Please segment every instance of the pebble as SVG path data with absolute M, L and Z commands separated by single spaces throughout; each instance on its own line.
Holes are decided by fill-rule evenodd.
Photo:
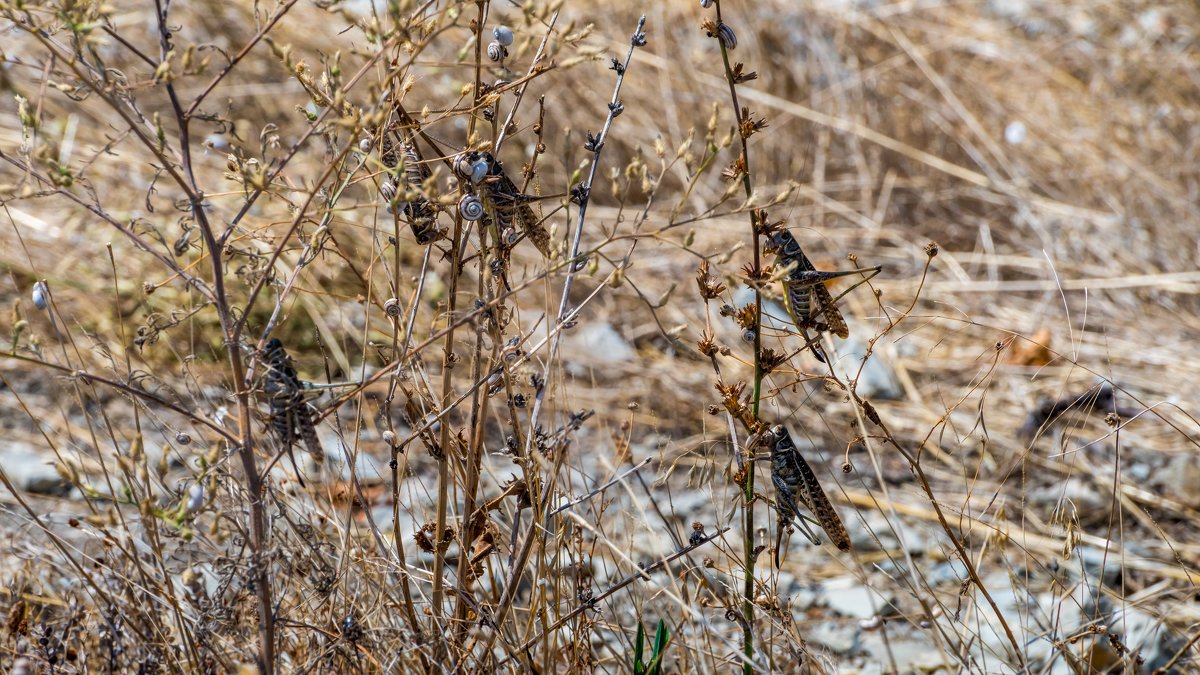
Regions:
M 18 441 L 11 441 L 0 449 L 0 465 L 13 483 L 19 490 L 30 493 L 63 497 L 71 493 L 74 487 L 63 480 L 51 462 L 31 444 Z

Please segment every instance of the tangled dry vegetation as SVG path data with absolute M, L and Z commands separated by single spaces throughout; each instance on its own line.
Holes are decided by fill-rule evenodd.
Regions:
M 1199 15 L 1190 3 L 1034 2 L 450 2 L 111 3 L 1 1 L 0 233 L 9 340 L 1 358 L 4 629 L 0 662 L 8 672 L 1074 672 L 1185 672 L 1197 666 L 1200 494 L 1197 490 L 1197 183 Z M 818 271 L 883 270 L 829 280 L 850 336 L 842 340 L 828 304 L 802 313 L 780 295 L 789 288 L 820 296 L 799 262 L 770 245 L 788 230 Z M 818 511 L 808 529 L 778 521 L 794 498 Z M 840 533 L 811 482 L 819 481 L 846 529 Z

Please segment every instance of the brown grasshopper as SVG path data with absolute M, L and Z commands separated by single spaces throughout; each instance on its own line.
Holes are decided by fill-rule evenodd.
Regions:
M 808 529 L 799 513 L 798 505 L 803 504 L 815 515 L 819 524 L 839 550 L 848 551 L 851 547 L 850 538 L 839 516 L 826 495 L 812 469 L 797 449 L 784 425 L 777 425 L 769 430 L 763 432 L 758 442 L 768 447 L 772 466 L 771 477 L 776 490 L 776 507 L 778 518 L 778 529 L 775 554 L 775 565 L 779 568 L 784 530 L 790 530 L 793 521 L 799 524 L 815 544 L 818 540 Z

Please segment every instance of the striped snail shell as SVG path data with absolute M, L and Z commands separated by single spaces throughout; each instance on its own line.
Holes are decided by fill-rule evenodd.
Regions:
M 513 228 L 509 227 L 504 229 L 502 236 L 503 243 L 508 246 L 512 246 L 516 244 L 519 239 L 519 236 Z
M 385 202 L 390 202 L 395 198 L 397 191 L 395 184 L 390 181 L 392 180 L 388 180 L 380 185 L 379 191 L 381 196 Z
M 386 300 L 384 304 L 384 310 L 387 315 L 394 318 L 399 316 L 401 312 L 401 305 L 399 300 L 393 297 Z
M 493 35 L 496 42 L 505 47 L 510 46 L 513 42 L 514 37 L 512 31 L 507 26 L 501 25 L 493 28 Z
M 700 3 L 701 7 L 706 8 L 710 7 L 712 4 L 712 0 L 700 0 Z
M 489 168 L 489 163 L 477 153 L 463 153 L 456 158 L 453 164 L 453 169 L 456 174 L 476 185 L 487 175 Z
M 490 60 L 497 62 L 502 60 L 507 57 L 508 53 L 507 48 L 498 42 L 494 41 L 487 46 L 487 53 Z
M 472 194 L 464 196 L 458 203 L 458 209 L 460 214 L 465 220 L 472 221 L 476 221 L 483 217 L 485 209 L 479 197 Z
M 751 329 L 748 329 L 743 332 L 742 337 L 743 341 L 750 343 L 754 342 L 756 335 L 755 331 Z
M 723 23 L 718 27 L 717 33 L 719 37 L 726 49 L 731 50 L 735 49 L 737 45 L 737 40 L 733 30 L 727 25 Z

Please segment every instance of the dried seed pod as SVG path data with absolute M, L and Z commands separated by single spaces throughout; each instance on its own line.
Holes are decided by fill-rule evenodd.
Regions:
M 737 40 L 733 30 L 726 24 L 722 23 L 718 28 L 717 34 L 720 39 L 727 50 L 732 50 L 736 48 L 737 44 Z
M 493 35 L 497 43 L 506 47 L 513 44 L 514 37 L 512 31 L 507 26 L 501 25 L 493 28 Z
M 398 317 L 401 313 L 402 309 L 400 301 L 396 298 L 393 297 L 386 300 L 384 304 L 384 311 L 388 316 L 393 318 Z
M 32 297 L 32 301 L 35 307 L 40 310 L 45 310 L 48 305 L 48 289 L 45 281 L 39 281 L 33 286 Z
M 483 217 L 485 210 L 482 202 L 477 195 L 470 194 L 463 197 L 458 203 L 458 209 L 460 214 L 465 220 L 472 221 L 476 221 Z
M 397 191 L 395 184 L 389 180 L 382 183 L 379 189 L 380 195 L 385 202 L 390 202 L 395 198 Z
M 503 274 L 505 267 L 504 260 L 498 257 L 489 260 L 489 268 L 493 276 L 499 277 Z
M 493 41 L 487 47 L 487 52 L 489 59 L 497 63 L 507 57 L 508 53 L 507 48 L 498 42 Z

